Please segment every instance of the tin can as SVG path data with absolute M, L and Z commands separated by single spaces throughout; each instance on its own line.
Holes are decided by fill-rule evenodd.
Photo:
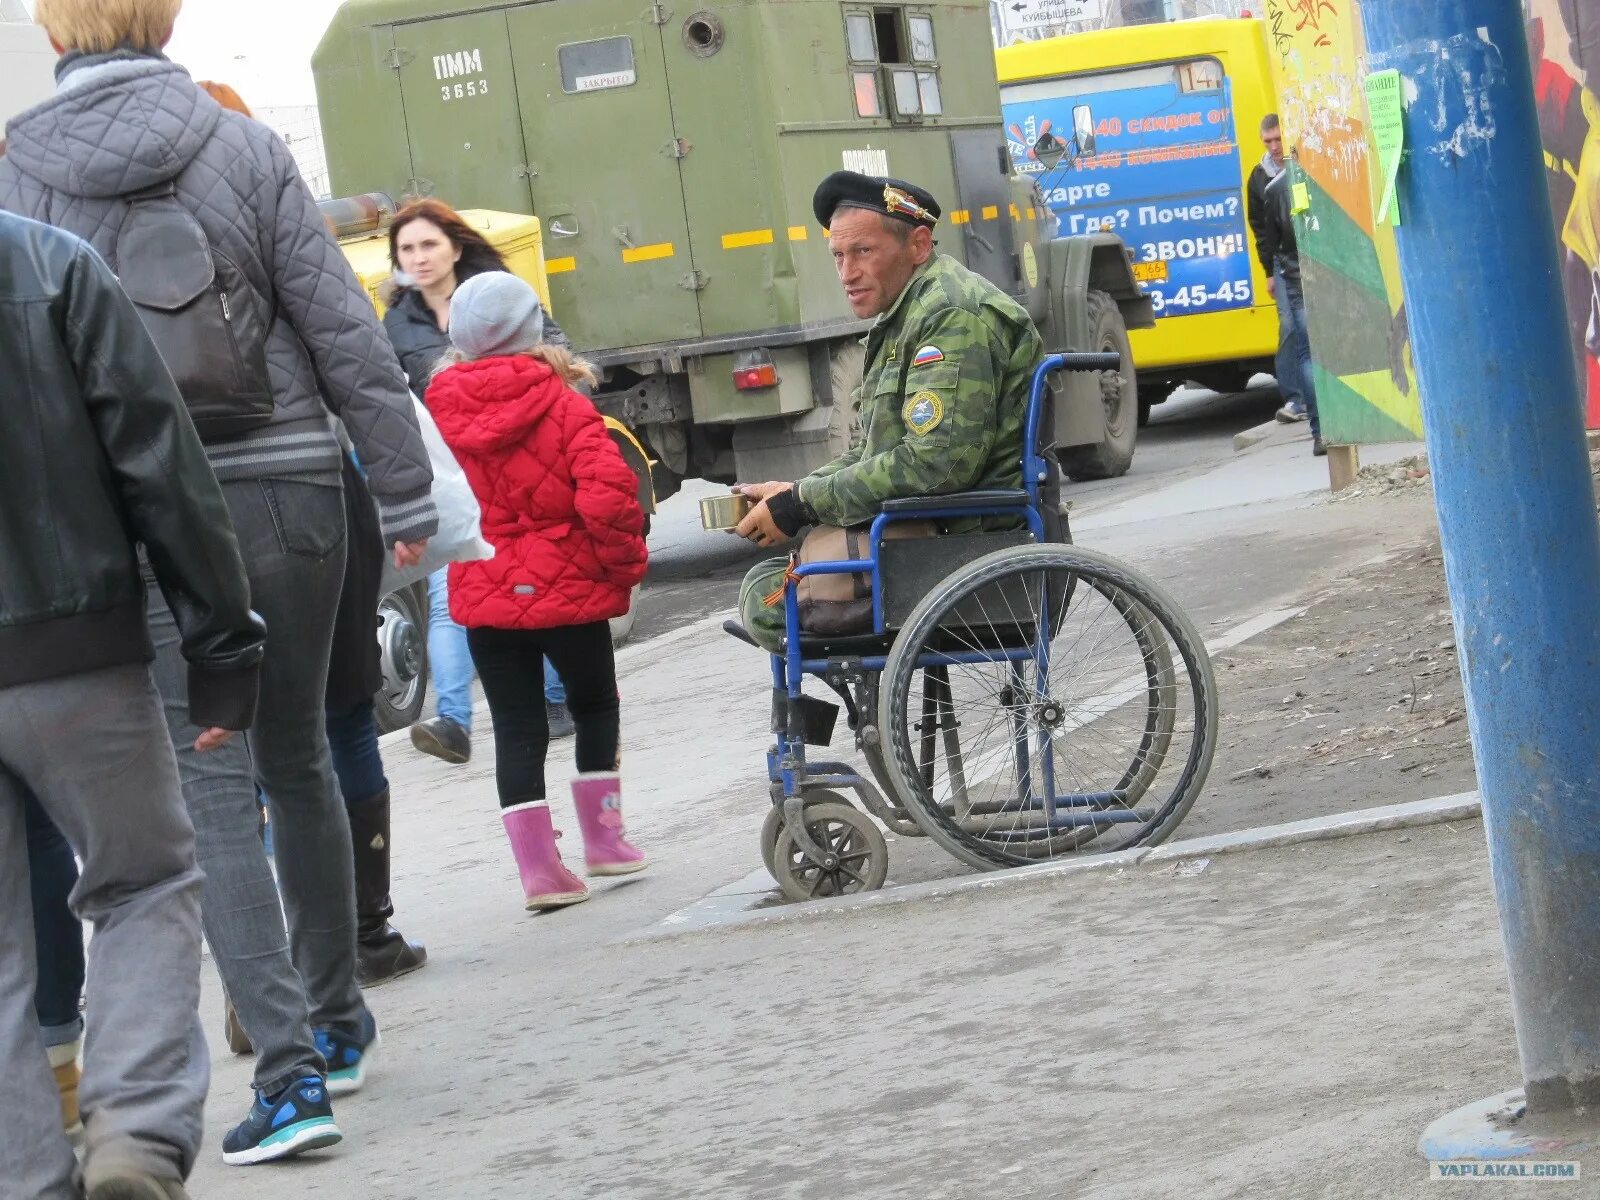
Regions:
M 710 497 L 700 500 L 700 511 L 703 528 L 707 530 L 730 530 L 736 527 L 751 510 L 752 504 L 747 497 L 738 492 L 726 495 Z

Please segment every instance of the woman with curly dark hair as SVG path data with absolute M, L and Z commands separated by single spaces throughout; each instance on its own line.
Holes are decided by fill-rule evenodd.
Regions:
M 383 321 L 415 395 L 423 397 L 438 361 L 450 346 L 448 334 L 450 300 L 460 283 L 483 271 L 507 271 L 502 255 L 448 205 L 436 199 L 419 199 L 408 204 L 397 213 L 389 230 L 390 262 L 396 273 L 396 286 Z

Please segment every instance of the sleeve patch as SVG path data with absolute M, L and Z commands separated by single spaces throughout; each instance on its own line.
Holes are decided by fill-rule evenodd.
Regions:
M 930 344 L 923 346 L 916 351 L 911 364 L 914 367 L 928 366 L 944 361 L 945 356 L 939 347 Z
M 941 423 L 944 415 L 944 404 L 937 392 L 923 391 L 915 394 L 907 400 L 902 411 L 903 420 L 908 429 L 914 434 L 919 436 L 927 434 Z

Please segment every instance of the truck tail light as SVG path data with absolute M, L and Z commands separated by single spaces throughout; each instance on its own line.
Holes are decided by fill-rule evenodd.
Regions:
M 776 366 L 768 352 L 764 349 L 740 354 L 735 357 L 732 377 L 736 390 L 745 391 L 776 387 L 780 382 Z

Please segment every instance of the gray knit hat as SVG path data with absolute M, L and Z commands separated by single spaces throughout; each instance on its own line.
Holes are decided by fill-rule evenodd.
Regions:
M 531 350 L 543 342 L 544 317 L 539 296 L 530 285 L 515 275 L 500 270 L 474 275 L 460 285 L 451 298 L 449 335 L 453 344 L 469 359 L 517 354 Z

